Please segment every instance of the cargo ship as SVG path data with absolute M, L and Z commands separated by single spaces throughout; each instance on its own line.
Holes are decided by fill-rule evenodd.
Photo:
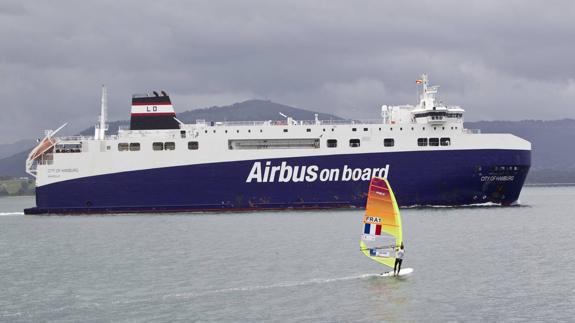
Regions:
M 370 178 L 385 177 L 393 186 L 399 206 L 453 206 L 483 204 L 513 205 L 517 202 L 531 163 L 531 143 L 511 134 L 485 134 L 464 127 L 464 109 L 458 106 L 445 105 L 438 98 L 438 86 L 429 86 L 427 75 L 416 81 L 420 86 L 419 101 L 416 105 L 381 106 L 381 119 L 368 121 L 346 120 L 298 120 L 284 115 L 278 120 L 234 122 L 198 120 L 188 125 L 178 120 L 169 95 L 164 91 L 133 95 L 129 128 L 119 130 L 117 134 L 107 134 L 107 96 L 103 87 L 100 117 L 93 136 L 57 136 L 59 129 L 47 131 L 46 135 L 30 153 L 26 162 L 26 172 L 36 178 L 36 206 L 25 210 L 26 214 L 85 214 L 145 212 L 239 211 L 244 210 L 348 208 L 365 206 Z

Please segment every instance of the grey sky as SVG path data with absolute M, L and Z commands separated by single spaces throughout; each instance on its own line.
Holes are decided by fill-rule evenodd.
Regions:
M 467 111 L 466 120 L 507 120 L 575 118 L 575 1 L 336 1 L 312 1 L 308 0 L 270 1 L 209 0 L 205 1 L 24 1 L 0 0 L 0 94 L 4 100 L 0 123 L 0 143 L 41 136 L 43 129 L 54 128 L 65 122 L 71 122 L 70 133 L 95 123 L 99 111 L 100 84 L 108 85 L 111 119 L 128 119 L 131 94 L 165 88 L 172 96 L 176 111 L 233 103 L 252 98 L 259 98 L 348 117 L 377 118 L 381 104 L 416 103 L 415 78 L 427 71 L 433 84 L 440 84 L 443 102 L 462 105 Z

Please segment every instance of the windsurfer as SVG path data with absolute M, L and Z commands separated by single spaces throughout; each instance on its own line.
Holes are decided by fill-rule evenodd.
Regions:
M 397 248 L 395 261 L 394 268 L 394 275 L 399 275 L 399 273 L 401 269 L 401 265 L 403 260 L 404 254 L 404 248 L 403 241 L 398 249 Z

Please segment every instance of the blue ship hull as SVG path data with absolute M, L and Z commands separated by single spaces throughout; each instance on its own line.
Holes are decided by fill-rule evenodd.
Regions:
M 531 152 L 527 150 L 451 150 L 438 151 L 355 154 L 227 162 L 173 167 L 125 172 L 75 179 L 42 186 L 36 189 L 36 207 L 24 210 L 28 214 L 64 214 L 197 211 L 311 208 L 365 207 L 369 179 L 320 181 L 319 177 L 314 181 L 262 182 L 246 181 L 256 162 L 278 165 L 284 162 L 290 165 L 306 166 L 315 165 L 320 169 L 369 168 L 380 168 L 388 166 L 387 175 L 400 206 L 416 206 L 435 205 L 456 206 L 491 202 L 506 205 L 517 202 L 530 166 Z

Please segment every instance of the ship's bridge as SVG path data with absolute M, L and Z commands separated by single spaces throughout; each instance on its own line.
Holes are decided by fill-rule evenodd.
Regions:
M 418 105 L 387 106 L 387 105 L 382 106 L 382 115 L 385 123 L 398 124 L 413 123 L 439 125 L 447 123 L 463 123 L 463 117 L 464 109 L 458 106 L 448 106 L 437 100 L 437 96 L 439 85 L 432 86 L 428 86 L 428 76 L 424 73 L 421 78 L 415 82 L 422 85 L 422 92 L 420 95 L 420 100 Z

